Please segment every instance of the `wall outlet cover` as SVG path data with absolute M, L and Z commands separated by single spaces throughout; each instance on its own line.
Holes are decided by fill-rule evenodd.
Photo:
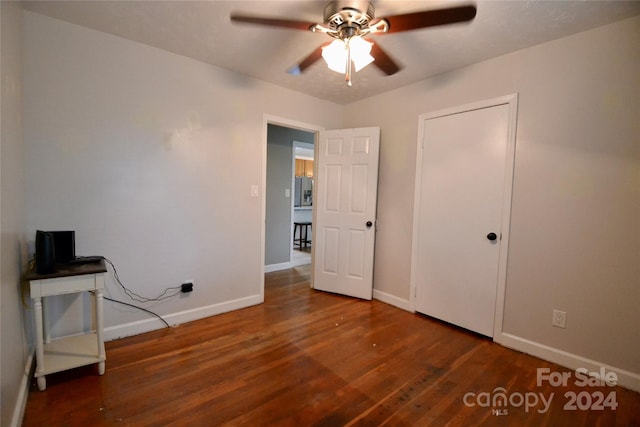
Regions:
M 566 312 L 559 310 L 553 310 L 552 323 L 553 326 L 561 328 L 566 328 Z

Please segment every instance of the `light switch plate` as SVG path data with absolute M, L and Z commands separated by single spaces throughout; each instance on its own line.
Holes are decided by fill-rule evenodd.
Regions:
M 252 185 L 250 191 L 251 197 L 259 197 L 259 189 L 258 185 Z

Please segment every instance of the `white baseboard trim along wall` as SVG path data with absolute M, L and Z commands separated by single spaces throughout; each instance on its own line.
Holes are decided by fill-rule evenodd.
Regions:
M 502 333 L 498 336 L 494 337 L 495 342 L 504 346 L 539 358 L 547 361 L 555 363 L 573 370 L 583 368 L 590 372 L 599 374 L 603 369 L 607 372 L 615 372 L 617 379 L 617 384 L 623 387 L 640 392 L 640 375 L 635 373 L 618 368 L 574 354 L 506 333 Z
M 26 362 L 23 376 L 21 381 L 17 399 L 13 413 L 10 426 L 13 427 L 17 427 L 21 426 L 26 408 L 28 397 L 30 387 L 29 387 L 33 371 L 35 370 L 35 350 L 32 350 L 28 357 Z
M 612 366 L 555 348 L 532 341 L 507 333 L 502 333 L 494 337 L 495 342 L 508 348 L 528 354 L 573 370 L 580 368 L 584 368 L 590 373 L 595 373 L 600 374 L 603 370 L 606 372 L 615 372 L 618 385 L 634 391 L 640 392 L 640 374 L 632 372 Z M 414 312 L 411 308 L 409 301 L 394 296 L 374 289 L 373 293 L 373 297 L 380 301 L 394 306 L 407 311 Z
M 310 264 L 310 261 L 307 259 L 301 259 L 299 260 L 293 260 L 289 262 L 280 263 L 276 264 L 265 265 L 264 270 L 265 273 L 269 273 L 271 272 L 285 270 L 287 269 Z
M 248 307 L 262 303 L 263 299 L 259 294 L 247 297 L 185 311 L 162 316 L 169 324 L 173 326 L 192 321 Z M 159 329 L 165 326 L 157 317 L 151 317 L 148 319 L 105 328 L 104 333 L 105 341 L 109 341 L 148 332 Z
M 406 311 L 412 311 L 410 305 L 410 301 L 402 299 L 387 293 L 374 289 L 373 292 L 373 298 L 385 303 L 395 306 Z
M 266 265 L 265 264 L 264 272 L 267 273 L 288 269 L 293 267 L 291 263 L 292 262 L 286 262 L 282 263 Z

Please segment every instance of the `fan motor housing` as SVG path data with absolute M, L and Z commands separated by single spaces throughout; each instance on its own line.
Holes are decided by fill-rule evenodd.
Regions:
M 328 4 L 324 10 L 324 23 L 334 31 L 339 33 L 341 29 L 351 28 L 350 33 L 358 33 L 361 28 L 366 27 L 375 15 L 375 10 L 373 5 L 367 1 L 335 1 Z

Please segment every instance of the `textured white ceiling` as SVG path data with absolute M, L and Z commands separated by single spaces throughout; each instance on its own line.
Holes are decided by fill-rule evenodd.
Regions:
M 353 87 L 347 87 L 342 75 L 328 70 L 321 59 L 302 75 L 290 75 L 285 72 L 320 45 L 330 39 L 326 35 L 300 31 L 230 23 L 229 17 L 232 11 L 260 16 L 321 22 L 325 1 L 246 1 L 26 1 L 22 4 L 28 10 L 153 46 L 340 104 L 346 104 L 445 72 L 510 52 L 640 14 L 640 1 L 523 1 L 470 1 L 448 0 L 411 1 L 381 0 L 374 2 L 377 17 L 381 17 L 459 4 L 475 3 L 478 10 L 476 18 L 470 23 L 379 36 L 374 38 L 404 69 L 392 76 L 387 76 L 371 65 L 353 76 Z

